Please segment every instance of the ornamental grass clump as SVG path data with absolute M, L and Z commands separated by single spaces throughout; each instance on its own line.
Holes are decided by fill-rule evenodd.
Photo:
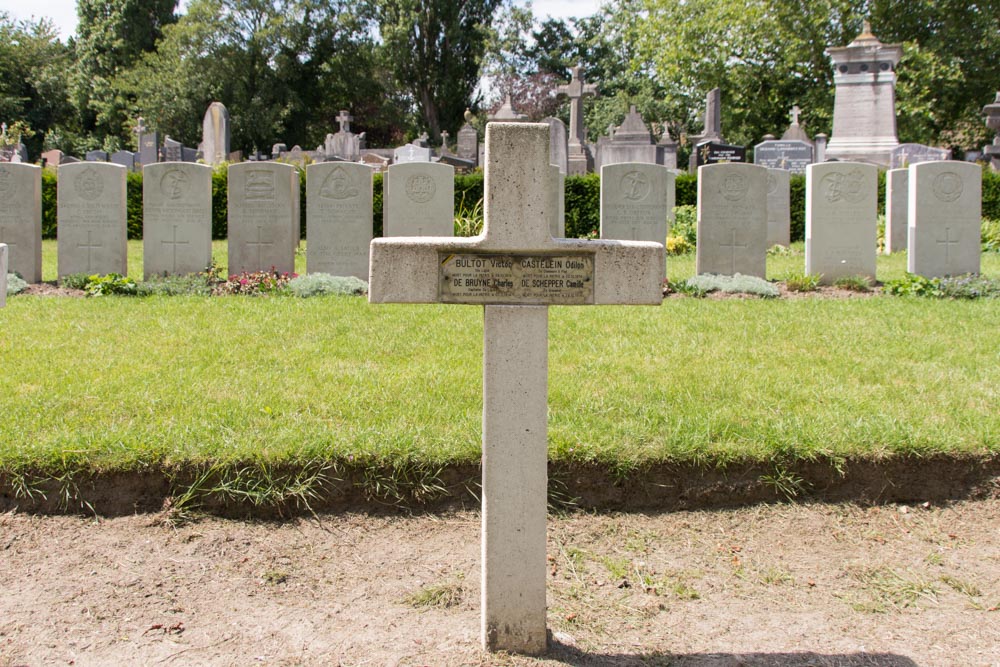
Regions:
M 845 290 L 857 292 L 870 292 L 872 287 L 870 279 L 866 276 L 856 275 L 854 276 L 845 276 L 838 279 L 834 282 L 834 286 Z
M 776 286 L 761 278 L 736 273 L 732 276 L 709 274 L 702 274 L 688 279 L 687 283 L 688 287 L 705 292 L 719 291 L 725 293 L 737 293 L 755 295 L 764 298 L 777 298 L 780 293 Z
M 324 273 L 313 273 L 291 279 L 288 284 L 289 291 L 295 296 L 303 298 L 326 295 L 366 295 L 368 290 L 368 283 L 354 276 L 335 276 Z
M 286 293 L 288 284 L 297 274 L 277 271 L 272 267 L 271 271 L 244 272 L 237 275 L 230 275 L 228 280 L 217 285 L 213 290 L 214 295 L 272 295 Z
M 792 292 L 814 292 L 818 290 L 819 284 L 821 276 L 818 274 L 790 273 L 785 276 L 784 280 L 786 288 Z

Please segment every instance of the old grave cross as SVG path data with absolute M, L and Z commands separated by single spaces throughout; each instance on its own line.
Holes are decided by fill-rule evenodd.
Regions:
M 586 84 L 580 76 L 581 66 L 571 67 L 572 77 L 568 84 L 560 85 L 557 89 L 558 94 L 567 96 L 570 100 L 570 117 L 569 144 L 582 145 L 585 140 L 583 126 L 583 96 L 595 96 L 597 92 L 596 84 Z
M 793 125 L 799 125 L 799 116 L 802 110 L 795 104 L 790 111 L 790 115 Z
M 481 638 L 485 649 L 537 653 L 546 649 L 547 346 L 548 304 L 661 304 L 664 249 L 660 243 L 552 238 L 549 225 L 557 199 L 551 195 L 557 183 L 549 166 L 549 124 L 490 123 L 486 131 L 485 218 L 483 234 L 472 238 L 432 237 L 378 238 L 370 246 L 370 303 L 451 303 L 484 305 L 482 469 L 482 591 Z
M 350 122 L 354 120 L 352 116 L 345 110 L 341 110 L 339 114 L 336 118 L 340 126 L 340 133 L 346 133 L 350 132 Z

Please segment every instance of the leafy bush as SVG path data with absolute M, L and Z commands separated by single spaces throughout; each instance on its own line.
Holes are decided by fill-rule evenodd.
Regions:
M 481 198 L 470 208 L 463 199 L 460 205 L 456 206 L 454 222 L 454 235 L 457 237 L 469 237 L 478 235 L 482 232 L 484 224 L 483 199 Z
M 373 233 L 374 237 L 383 237 L 383 173 L 378 172 L 373 175 Z
M 591 174 L 567 176 L 565 187 L 565 216 L 566 236 L 570 238 L 586 238 L 590 235 L 598 235 L 600 224 L 600 177 L 596 172 Z
M 890 295 L 897 296 L 936 296 L 936 287 L 935 280 L 914 274 L 908 273 L 902 278 L 886 281 L 883 286 L 883 292 Z
M 670 227 L 669 234 L 673 236 L 684 238 L 693 248 L 696 244 L 697 234 L 697 207 L 690 205 L 684 205 L 674 207 L 674 220 Z
M 676 282 L 668 280 L 666 283 L 666 293 L 677 293 L 698 298 L 702 298 L 706 296 L 707 292 L 689 281 L 684 281 Z
M 845 290 L 857 292 L 871 292 L 871 282 L 868 277 L 858 275 L 856 276 L 846 276 L 839 278 L 834 282 L 834 286 Z
M 28 288 L 28 283 L 21 278 L 16 274 L 8 272 L 7 277 L 6 295 L 10 296 L 18 294 Z
M 41 177 L 42 229 L 42 239 L 55 239 L 57 232 L 57 196 L 58 186 L 57 169 L 52 167 L 42 169 Z
M 152 277 L 138 284 L 137 291 L 138 296 L 171 296 L 194 295 L 211 295 L 214 284 L 211 273 L 196 273 L 198 274 L 159 276 Z
M 59 280 L 59 283 L 62 287 L 70 289 L 84 290 L 91 278 L 91 275 L 86 273 L 77 273 L 64 276 Z
M 982 252 L 1000 252 L 1000 219 L 995 219 L 983 218 L 981 226 Z
M 248 295 L 280 294 L 286 292 L 288 284 L 297 274 L 281 273 L 273 271 L 244 272 L 240 274 L 230 276 L 228 280 L 215 286 L 212 294 L 219 295 L 241 294 Z
M 681 173 L 675 177 L 675 206 L 696 206 L 697 202 L 697 174 Z
M 790 247 L 779 244 L 776 244 L 768 248 L 766 252 L 768 256 L 790 256 L 794 254 Z
M 817 291 L 821 277 L 819 274 L 790 273 L 785 276 L 784 280 L 787 290 L 794 292 L 812 292 Z
M 776 286 L 761 278 L 736 273 L 732 276 L 727 276 L 711 274 L 701 274 L 687 280 L 688 287 L 705 292 L 719 291 L 725 293 L 739 293 L 755 295 L 765 298 L 774 298 L 779 296 L 780 292 Z
M 801 241 L 805 238 L 804 230 L 805 226 L 805 203 L 806 179 L 804 174 L 792 174 L 789 179 L 790 185 L 790 239 L 792 242 Z
M 668 255 L 674 256 L 686 254 L 693 251 L 695 248 L 686 238 L 678 236 L 671 236 L 666 237 L 666 251 Z
M 325 295 L 362 295 L 367 294 L 368 288 L 367 282 L 352 276 L 347 277 L 341 276 L 335 276 L 323 273 L 313 273 L 297 277 L 288 282 L 288 289 L 295 296 L 304 298 Z
M 212 239 L 226 239 L 228 235 L 228 163 L 221 163 L 214 168 L 212 174 Z
M 982 176 L 982 206 L 981 215 L 985 218 L 992 220 L 1000 220 L 1000 172 L 996 172 L 990 169 L 983 169 Z
M 127 219 L 127 238 L 139 240 L 143 239 L 143 172 L 128 171 L 126 175 L 126 197 Z
M 88 296 L 96 297 L 108 295 L 135 295 L 137 292 L 137 286 L 135 281 L 131 278 L 116 273 L 112 273 L 105 275 L 90 275 L 84 288 Z

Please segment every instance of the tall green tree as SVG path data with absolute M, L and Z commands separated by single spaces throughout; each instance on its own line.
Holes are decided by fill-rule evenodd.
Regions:
M 381 34 L 384 58 L 398 86 L 409 93 L 421 119 L 432 137 L 439 138 L 442 129 L 455 133 L 461 124 L 465 108 L 478 104 L 475 92 L 481 77 L 492 21 L 503 0 L 372 0 L 371 8 Z

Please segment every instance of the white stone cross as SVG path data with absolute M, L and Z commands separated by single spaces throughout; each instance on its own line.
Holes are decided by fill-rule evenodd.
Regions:
M 570 114 L 569 143 L 583 144 L 585 140 L 583 128 L 583 96 L 594 96 L 597 92 L 596 85 L 585 83 L 580 75 L 581 66 L 571 67 L 572 77 L 569 83 L 557 87 L 557 93 L 568 96 L 571 102 Z
M 341 110 L 339 115 L 336 118 L 340 126 L 340 132 L 345 133 L 350 132 L 350 122 L 354 120 L 352 116 L 345 110 Z
M 7 281 L 8 263 L 8 248 L 6 244 L 0 244 L 0 307 L 4 307 L 6 304 Z
M 485 219 L 483 234 L 476 237 L 402 237 L 373 239 L 370 248 L 370 302 L 484 304 L 484 341 L 482 458 L 482 596 L 481 635 L 484 649 L 536 653 L 546 649 L 547 373 L 548 304 L 661 304 L 664 259 L 664 245 L 647 242 L 552 238 L 549 225 L 557 199 L 550 194 L 555 185 L 549 165 L 549 124 L 490 123 L 486 130 Z
M 793 125 L 799 125 L 799 116 L 802 110 L 795 104 L 790 111 L 790 115 Z

